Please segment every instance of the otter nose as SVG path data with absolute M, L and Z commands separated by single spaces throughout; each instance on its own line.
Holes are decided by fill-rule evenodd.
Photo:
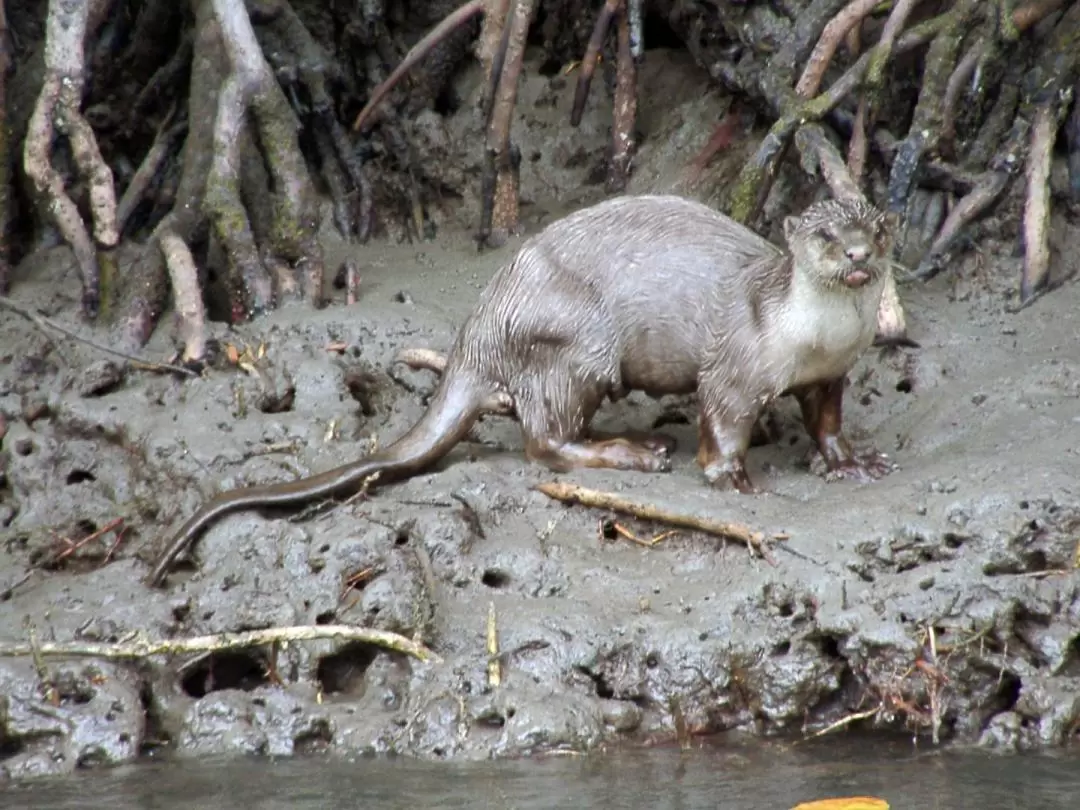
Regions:
M 846 247 L 845 254 L 853 263 L 861 263 L 866 261 L 870 255 L 870 246 L 863 244 L 857 244 Z

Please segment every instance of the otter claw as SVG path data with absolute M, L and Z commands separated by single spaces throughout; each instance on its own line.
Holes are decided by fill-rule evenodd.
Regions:
M 849 480 L 863 483 L 867 483 L 880 479 L 898 468 L 886 455 L 875 451 L 871 451 L 837 463 L 828 470 L 825 476 L 826 481 Z

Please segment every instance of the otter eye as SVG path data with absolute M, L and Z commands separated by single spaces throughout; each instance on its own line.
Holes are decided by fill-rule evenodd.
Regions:
M 832 243 L 838 240 L 836 236 L 831 230 L 825 228 L 817 230 L 816 235 L 827 243 Z

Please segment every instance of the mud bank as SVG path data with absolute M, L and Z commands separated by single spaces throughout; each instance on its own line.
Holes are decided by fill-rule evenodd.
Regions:
M 751 451 L 750 474 L 771 493 L 753 498 L 707 488 L 694 461 L 696 434 L 690 400 L 634 398 L 602 410 L 600 426 L 647 428 L 661 421 L 680 441 L 672 474 L 580 472 L 557 477 L 524 461 L 516 424 L 488 417 L 436 471 L 330 508 L 232 515 L 211 526 L 163 591 L 143 586 L 148 561 L 179 522 L 218 489 L 291 478 L 339 464 L 399 436 L 422 412 L 436 378 L 390 362 L 403 346 L 445 348 L 487 279 L 521 241 L 478 255 L 471 240 L 476 200 L 447 204 L 435 242 L 353 248 L 326 237 L 329 268 L 355 254 L 363 271 L 363 299 L 346 308 L 342 294 L 324 311 L 289 305 L 251 325 L 213 327 L 221 344 L 265 349 L 262 378 L 220 368 L 189 382 L 115 368 L 98 352 L 54 337 L 7 313 L 0 315 L 0 407 L 3 487 L 0 492 L 0 642 L 72 640 L 116 642 L 139 630 L 154 638 L 335 622 L 393 631 L 425 643 L 443 659 L 429 664 L 372 646 L 320 641 L 235 653 L 120 662 L 86 659 L 0 657 L 0 773 L 15 778 L 132 760 L 165 744 L 184 757 L 224 753 L 351 755 L 392 752 L 435 758 L 479 758 L 719 733 L 796 734 L 860 716 L 851 726 L 875 725 L 1007 750 L 1060 746 L 1075 738 L 1080 714 L 1080 575 L 1077 571 L 1080 357 L 1080 288 L 1070 284 L 1018 314 L 1009 309 L 1017 274 L 1016 232 L 984 225 L 979 249 L 934 282 L 903 287 L 911 333 L 922 349 L 865 356 L 853 376 L 845 410 L 852 438 L 890 453 L 901 468 L 877 484 L 828 483 L 811 470 L 810 447 L 790 402 L 775 409 L 776 442 Z M 597 91 L 580 129 L 566 124 L 573 87 L 532 67 L 523 85 L 515 134 L 525 158 L 522 177 L 528 230 L 603 195 L 596 171 L 606 145 L 610 103 Z M 679 181 L 726 106 L 681 55 L 652 51 L 643 74 L 642 145 L 631 192 L 673 189 L 707 196 L 744 157 L 737 146 L 720 159 L 698 191 Z M 532 487 L 555 478 L 788 536 L 765 560 L 703 534 L 680 533 L 648 548 L 603 533 L 604 513 L 555 503 Z M 57 249 L 35 256 L 16 272 L 14 297 L 70 324 L 76 319 L 78 287 L 70 252 Z M 476 128 L 465 112 L 431 134 L 460 145 L 463 170 L 476 174 Z M 488 685 L 486 638 L 489 608 L 497 617 L 502 685 Z M 1059 262 L 1077 264 L 1080 229 L 1062 219 L 1055 223 Z M 121 517 L 125 526 L 62 557 L 63 539 L 105 528 Z M 167 357 L 176 337 L 161 328 L 146 355 Z M 645 538 L 665 529 L 619 518 L 619 524 Z M 59 700 L 44 697 L 45 678 Z

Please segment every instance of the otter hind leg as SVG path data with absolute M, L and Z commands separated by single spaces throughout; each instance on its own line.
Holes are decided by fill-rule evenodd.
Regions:
M 649 444 L 622 436 L 598 435 L 587 428 L 606 393 L 608 385 L 603 379 L 587 379 L 564 368 L 558 369 L 548 366 L 543 373 L 522 374 L 524 382 L 515 395 L 514 400 L 524 439 L 526 456 L 531 460 L 543 464 L 554 471 L 565 472 L 575 468 L 604 468 L 629 471 L 666 472 L 672 468 L 666 443 Z

